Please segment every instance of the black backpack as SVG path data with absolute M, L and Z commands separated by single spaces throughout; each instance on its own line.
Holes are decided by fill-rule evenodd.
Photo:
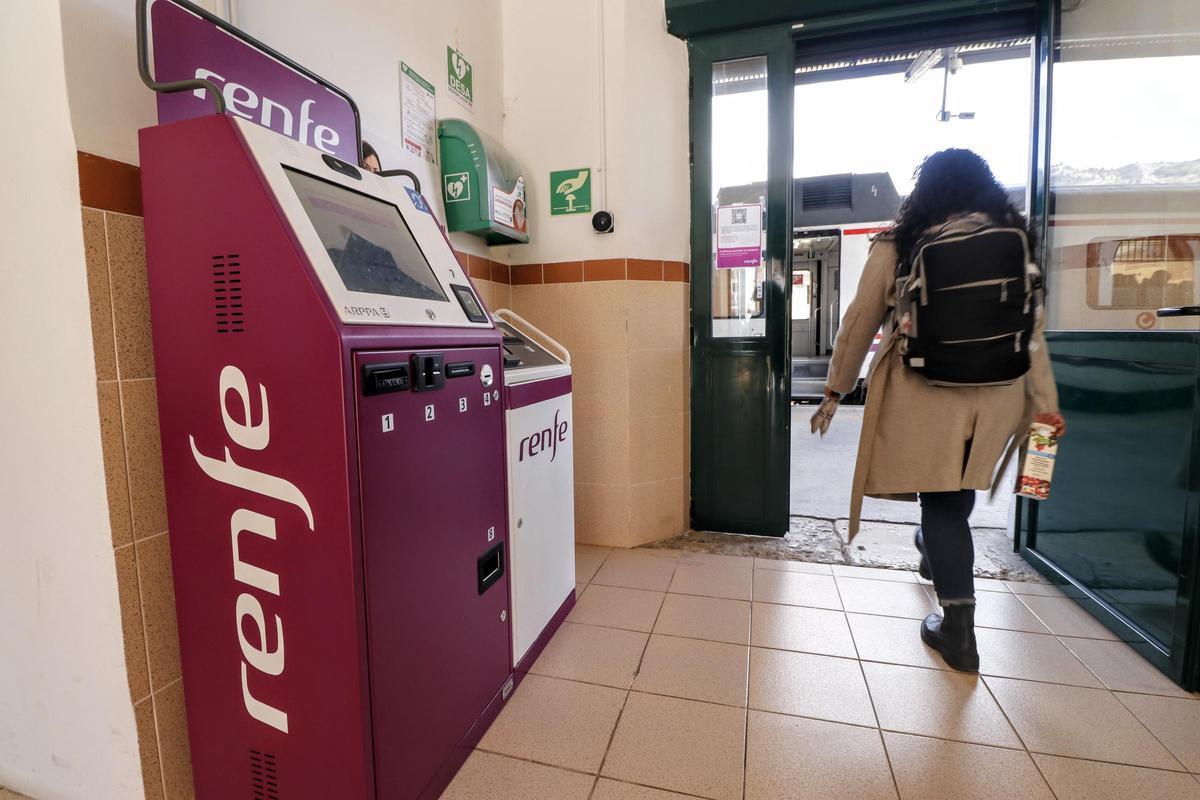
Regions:
M 916 242 L 909 257 L 897 264 L 895 324 L 902 362 L 934 384 L 946 386 L 977 386 L 1010 384 L 1030 369 L 1029 341 L 1033 333 L 1041 273 L 1031 261 L 1027 236 L 1022 229 L 984 224 L 963 226 L 950 224 Z

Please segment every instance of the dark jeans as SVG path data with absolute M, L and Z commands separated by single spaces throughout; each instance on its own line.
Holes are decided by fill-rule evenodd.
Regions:
M 976 493 L 972 489 L 950 492 L 920 492 L 922 537 L 926 554 L 939 603 L 945 605 L 974 602 L 973 570 L 974 554 L 972 537 L 968 519 L 975 502 Z

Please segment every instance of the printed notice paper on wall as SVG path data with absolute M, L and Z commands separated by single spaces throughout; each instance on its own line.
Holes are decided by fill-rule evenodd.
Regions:
M 716 267 L 721 268 L 757 267 L 762 264 L 762 208 L 759 203 L 722 206 L 717 207 L 717 252 Z
M 551 197 L 550 212 L 552 216 L 557 215 L 588 213 L 592 212 L 591 191 L 591 172 L 589 168 L 554 171 L 550 172 L 550 183 Z
M 447 81 L 450 94 L 469 109 L 473 109 L 473 74 L 471 65 L 460 52 L 447 45 Z
M 435 162 L 435 87 L 423 78 L 406 64 L 401 61 L 402 138 L 406 150 L 431 162 Z

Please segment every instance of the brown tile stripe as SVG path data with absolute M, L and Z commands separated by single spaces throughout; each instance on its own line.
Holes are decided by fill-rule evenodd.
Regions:
M 509 268 L 512 285 L 523 285 L 547 283 L 611 281 L 616 280 L 644 280 L 688 283 L 690 270 L 686 262 L 639 259 L 600 259 L 596 260 L 562 262 L 543 264 L 514 264 Z
M 79 151 L 77 157 L 80 184 L 81 204 L 86 207 L 133 215 L 142 216 L 142 203 L 140 181 L 140 169 L 136 166 Z

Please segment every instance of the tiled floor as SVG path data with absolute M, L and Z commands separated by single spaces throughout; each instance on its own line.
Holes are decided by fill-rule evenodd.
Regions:
M 977 586 L 981 677 L 952 672 L 918 639 L 918 620 L 936 607 L 931 588 L 912 573 L 655 550 L 619 551 L 580 546 L 577 553 L 579 603 L 445 794 L 445 800 L 804 800 L 910 800 L 1200 800 L 1200 696 L 1185 694 L 1050 586 L 987 581 Z

